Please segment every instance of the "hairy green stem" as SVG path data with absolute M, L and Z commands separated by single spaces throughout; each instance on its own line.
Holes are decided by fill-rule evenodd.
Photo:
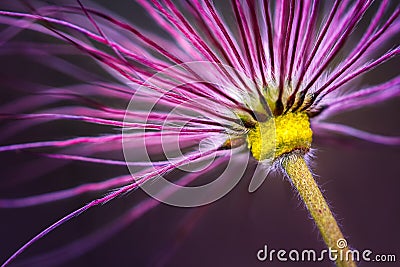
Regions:
M 352 258 L 345 255 L 350 255 L 348 246 L 342 247 L 341 241 L 345 241 L 343 235 L 328 205 L 323 196 L 310 171 L 302 155 L 294 154 L 295 153 L 284 156 L 281 162 L 282 166 L 293 185 L 297 190 L 314 220 L 327 246 L 337 257 L 335 261 L 338 267 L 356 267 L 356 265 Z

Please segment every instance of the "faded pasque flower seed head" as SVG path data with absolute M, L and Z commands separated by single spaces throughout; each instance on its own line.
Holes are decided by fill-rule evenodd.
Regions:
M 224 7 L 217 8 L 213 1 L 157 1 L 137 0 L 133 9 L 145 14 L 146 21 L 137 25 L 92 2 L 78 0 L 74 2 L 50 3 L 39 1 L 0 3 L 0 55 L 24 58 L 51 75 L 44 78 L 39 75 L 22 80 L 4 73 L 4 87 L 20 91 L 15 98 L 2 89 L 2 97 L 7 100 L 0 107 L 0 116 L 7 128 L 1 135 L 0 153 L 24 152 L 34 157 L 32 179 L 63 168 L 63 164 L 82 162 L 105 166 L 128 166 L 130 173 L 122 171 L 105 178 L 79 181 L 67 187 L 51 187 L 40 194 L 20 197 L 20 193 L 0 195 L 0 207 L 5 209 L 29 207 L 95 193 L 97 197 L 73 212 L 46 228 L 5 261 L 6 266 L 34 243 L 56 228 L 91 208 L 105 203 L 140 187 L 156 199 L 176 206 L 193 207 L 210 203 L 227 194 L 245 174 L 249 163 L 258 165 L 250 182 L 249 191 L 256 191 L 271 169 L 275 170 L 286 155 L 309 155 L 314 137 L 341 135 L 385 145 L 400 145 L 400 139 L 366 132 L 327 120 L 336 115 L 400 96 L 400 78 L 398 74 L 381 83 L 366 85 L 360 82 L 363 75 L 396 57 L 400 51 L 399 43 L 392 43 L 400 28 L 400 8 L 395 1 L 301 1 L 289 0 L 271 1 L 233 0 Z M 141 202 L 105 228 L 70 247 L 70 252 L 59 258 L 60 263 L 91 249 L 159 204 L 153 198 Z M 207 186 L 188 186 L 200 179 L 213 179 Z M 23 132 L 21 140 L 8 142 L 6 138 Z M 59 252 L 55 252 L 35 260 L 44 263 Z M 4 177 L 4 188 L 12 188 L 10 177 Z M 23 179 L 17 178 L 16 185 L 21 186 Z M 34 130 L 42 125 L 46 131 Z M 50 158 L 50 164 L 39 163 Z

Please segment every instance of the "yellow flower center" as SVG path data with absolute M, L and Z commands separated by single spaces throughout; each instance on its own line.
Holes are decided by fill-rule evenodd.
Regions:
M 309 116 L 303 112 L 298 112 L 294 113 L 289 113 L 274 117 L 272 117 L 268 120 L 264 122 L 257 122 L 255 126 L 248 131 L 247 138 L 247 145 L 255 159 L 262 161 L 268 159 L 276 159 L 285 154 L 296 150 L 307 151 L 310 149 L 312 140 L 312 131 L 310 127 Z

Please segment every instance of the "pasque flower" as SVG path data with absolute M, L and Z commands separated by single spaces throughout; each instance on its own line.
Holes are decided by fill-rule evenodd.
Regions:
M 98 197 L 47 227 L 6 260 L 7 265 L 34 243 L 65 223 L 95 206 L 104 204 L 141 186 L 156 199 L 179 206 L 196 206 L 209 203 L 225 195 L 237 182 L 249 162 L 258 162 L 257 174 L 249 181 L 249 191 L 255 191 L 270 171 L 278 171 L 292 183 L 315 221 L 327 246 L 347 252 L 348 248 L 338 247 L 337 241 L 343 236 L 308 167 L 314 136 L 341 135 L 375 143 L 395 146 L 400 144 L 400 138 L 370 133 L 341 124 L 326 122 L 332 116 L 400 96 L 400 77 L 396 76 L 384 82 L 365 86 L 356 84 L 363 75 L 396 57 L 400 51 L 399 44 L 389 45 L 400 29 L 400 8 L 390 1 L 301 1 L 287 0 L 275 1 L 231 0 L 225 18 L 212 1 L 154 1 L 138 0 L 137 4 L 158 31 L 149 31 L 145 25 L 137 26 L 93 3 L 70 2 L 49 4 L 39 1 L 26 1 L 22 4 L 11 3 L 0 10 L 0 21 L 3 25 L 1 36 L 1 54 L 22 55 L 68 78 L 65 84 L 22 80 L 4 77 L 5 84 L 23 91 L 13 102 L 3 104 L 0 111 L 3 122 L 12 123 L 2 137 L 23 132 L 30 140 L 0 146 L 0 153 L 24 152 L 39 158 L 50 158 L 58 164 L 81 162 L 103 165 L 128 166 L 131 173 L 43 194 L 18 198 L 1 198 L 0 207 L 9 209 L 35 206 L 97 192 Z M 90 249 L 157 205 L 157 201 L 151 199 L 143 201 L 106 229 L 69 246 L 70 252 L 64 259 Z M 167 186 L 153 190 L 156 184 L 171 179 L 182 187 L 201 178 L 223 179 L 220 184 L 174 199 L 173 195 L 180 190 Z M 84 129 L 90 125 L 94 130 L 88 134 L 76 134 L 72 137 L 53 135 L 49 125 L 59 126 L 74 120 Z M 31 129 L 43 124 L 48 127 L 42 139 L 28 133 Z M 337 259 L 337 266 L 356 266 L 353 261 Z M 38 176 L 54 167 L 38 164 Z M 33 32 L 39 41 L 26 37 Z M 228 170 L 222 174 L 215 171 L 224 167 Z M 126 161 L 120 158 L 123 149 Z

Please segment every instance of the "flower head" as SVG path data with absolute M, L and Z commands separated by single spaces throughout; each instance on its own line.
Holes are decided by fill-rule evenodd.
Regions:
M 249 191 L 257 190 L 269 171 L 286 166 L 290 156 L 297 155 L 301 157 L 309 155 L 314 137 L 328 133 L 345 135 L 380 144 L 400 145 L 400 138 L 369 133 L 343 125 L 326 122 L 328 118 L 340 113 L 400 96 L 400 77 L 396 76 L 385 82 L 361 87 L 356 84 L 363 75 L 400 54 L 399 44 L 382 51 L 400 30 L 400 8 L 389 1 L 374 3 L 370 1 L 297 1 L 291 0 L 271 1 L 231 0 L 227 14 L 235 20 L 229 24 L 212 1 L 152 1 L 140 0 L 136 3 L 157 28 L 157 32 L 137 26 L 93 3 L 82 3 L 78 0 L 75 4 L 45 4 L 40 1 L 28 1 L 23 5 L 11 3 L 0 11 L 0 23 L 6 25 L 0 37 L 0 53 L 18 53 L 68 78 L 66 84 L 7 79 L 13 87 L 26 91 L 22 97 L 0 108 L 3 120 L 17 123 L 8 131 L 29 133 L 30 127 L 47 123 L 73 121 L 95 127 L 90 134 L 76 134 L 71 138 L 45 135 L 43 139 L 33 138 L 29 141 L 0 146 L 0 152 L 24 151 L 60 162 L 80 161 L 103 165 L 127 166 L 132 173 L 35 196 L 0 200 L 0 207 L 7 208 L 27 207 L 69 198 L 92 192 L 109 192 L 67 215 L 40 233 L 7 260 L 6 265 L 33 243 L 64 223 L 93 207 L 107 202 L 140 187 L 156 199 L 178 206 L 198 206 L 215 201 L 230 191 L 242 177 L 249 162 L 260 163 L 250 183 Z M 105 238 L 154 207 L 159 203 L 149 199 L 135 207 L 121 220 L 117 220 Z M 185 186 L 208 174 L 220 182 L 195 189 Z M 82 243 L 83 250 L 91 248 L 99 234 Z M 25 38 L 26 32 L 39 36 L 38 42 Z M 365 15 L 376 6 L 371 19 Z M 360 22 L 368 25 L 360 34 Z M 222 174 L 215 170 L 226 167 Z

